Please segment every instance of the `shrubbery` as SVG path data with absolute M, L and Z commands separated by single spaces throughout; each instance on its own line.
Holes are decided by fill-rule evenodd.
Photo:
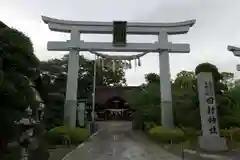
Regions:
M 182 142 L 186 140 L 186 138 L 183 131 L 179 129 L 170 129 L 162 128 L 161 126 L 157 126 L 149 130 L 149 135 L 153 140 L 158 142 L 161 143 L 178 143 Z
M 201 131 L 191 128 L 184 127 L 180 129 L 183 131 L 186 138 L 186 140 L 193 141 L 197 141 L 199 136 L 201 135 Z
M 88 138 L 90 134 L 88 130 L 89 129 L 83 128 L 78 128 L 74 129 L 72 132 L 71 130 L 70 137 L 71 143 L 76 144 L 78 144 L 88 139 Z
M 88 138 L 90 134 L 88 130 L 89 129 L 83 128 L 79 128 L 71 129 L 64 126 L 59 126 L 61 127 L 56 127 L 48 131 L 45 136 L 46 136 L 47 139 L 49 144 L 56 145 L 63 144 L 65 142 L 70 142 L 72 144 L 78 144 L 84 141 Z
M 231 129 L 224 129 L 226 130 L 222 129 L 220 131 L 220 136 L 223 137 L 228 138 L 228 140 L 231 136 L 232 140 L 239 142 L 240 142 L 240 128 L 233 128 Z M 189 139 L 193 138 L 197 138 L 201 135 L 201 131 L 189 128 L 182 128 L 182 129 L 184 133 L 188 140 Z
M 240 142 L 240 128 L 231 128 L 233 129 L 225 130 L 220 130 L 220 135 L 221 137 L 232 138 L 232 140 L 239 142 Z

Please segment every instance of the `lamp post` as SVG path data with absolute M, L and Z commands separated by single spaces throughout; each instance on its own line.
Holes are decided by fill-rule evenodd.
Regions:
M 96 65 L 97 65 L 96 61 L 96 57 L 95 56 L 94 67 L 93 81 L 93 85 L 92 100 L 92 120 L 93 124 L 95 120 L 95 98 L 96 84 Z
M 95 55 L 94 67 L 93 74 L 93 84 L 92 99 L 92 108 L 91 117 L 92 119 L 90 127 L 91 132 L 93 133 L 95 129 L 94 130 L 95 123 L 94 125 L 95 119 L 95 98 L 96 84 L 96 76 L 97 62 L 96 62 L 97 60 Z

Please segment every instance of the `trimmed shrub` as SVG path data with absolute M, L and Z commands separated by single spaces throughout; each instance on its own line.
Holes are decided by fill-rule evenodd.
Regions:
M 223 137 L 230 138 L 232 135 L 232 139 L 235 141 L 240 142 L 240 128 L 231 128 L 233 129 L 225 130 L 220 130 L 220 136 Z
M 188 128 L 184 127 L 180 129 L 183 131 L 186 138 L 187 139 L 189 140 L 198 139 L 198 138 L 201 134 L 201 131 L 191 128 Z
M 152 122 L 145 122 L 144 125 L 144 131 L 148 131 L 152 128 L 156 127 L 156 124 Z
M 73 130 L 72 129 L 70 135 L 71 143 L 73 144 L 77 144 L 81 143 L 86 140 L 87 140 L 90 134 L 89 133 L 88 129 L 84 128 L 77 128 Z
M 238 142 L 240 142 L 240 128 L 234 128 L 232 129 L 231 130 L 231 131 L 233 135 L 232 135 L 234 140 Z
M 230 134 L 231 136 L 230 130 L 228 130 L 220 129 L 220 136 L 223 137 L 230 137 Z
M 66 144 L 66 141 L 72 144 L 76 144 L 76 145 L 84 141 L 88 138 L 90 134 L 88 130 L 89 129 L 83 128 L 79 128 L 71 129 L 67 127 L 63 126 L 59 126 L 61 127 L 56 127 L 48 131 L 45 135 L 49 144 L 56 145 L 62 144 Z
M 62 144 L 64 140 L 64 138 L 65 136 L 70 134 L 69 129 L 63 126 L 59 126 L 61 127 L 57 127 L 53 128 L 47 132 L 46 132 L 45 136 L 49 144 L 55 145 L 60 144 Z
M 149 134 L 152 139 L 160 143 L 177 143 L 185 141 L 186 139 L 183 131 L 179 129 L 170 129 L 164 128 L 160 126 L 157 126 L 155 127 L 151 129 L 150 128 Z

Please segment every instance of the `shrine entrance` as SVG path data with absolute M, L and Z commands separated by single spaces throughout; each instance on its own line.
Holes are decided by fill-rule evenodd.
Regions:
M 79 52 L 84 51 L 88 51 L 101 59 L 101 64 L 105 64 L 106 60 L 112 60 L 113 68 L 117 67 L 115 62 L 121 62 L 120 65 L 125 65 L 128 69 L 132 68 L 131 61 L 135 60 L 135 65 L 141 66 L 140 58 L 149 53 L 157 53 L 159 57 L 159 66 L 161 81 L 160 80 L 161 98 L 161 122 L 163 127 L 168 128 L 174 128 L 173 118 L 171 85 L 170 76 L 169 53 L 190 53 L 190 45 L 186 43 L 173 43 L 168 40 L 168 35 L 175 35 L 187 33 L 191 27 L 195 24 L 195 20 L 170 23 L 146 23 L 119 21 L 107 22 L 75 21 L 63 20 L 42 16 L 43 21 L 47 24 L 50 30 L 55 31 L 69 33 L 70 35 L 70 40 L 64 41 L 49 41 L 47 47 L 48 51 L 69 51 L 68 65 L 67 82 L 65 102 L 64 113 L 64 124 L 72 128 L 76 127 L 77 92 L 78 84 L 79 60 Z M 81 34 L 97 34 L 109 34 L 113 35 L 113 42 L 87 42 L 79 38 Z M 127 34 L 138 35 L 154 35 L 158 37 L 158 41 L 154 43 L 131 43 L 127 41 Z M 140 54 L 127 56 L 125 55 L 111 55 L 100 53 L 101 52 L 140 52 Z M 93 104 L 95 104 L 95 83 L 93 83 L 93 89 L 92 94 Z M 95 106 L 92 107 L 92 121 L 94 124 Z M 94 77 L 96 75 L 94 71 Z M 96 68 L 96 63 L 94 65 Z
M 131 121 L 132 119 L 132 114 L 134 111 L 124 97 L 126 97 L 125 93 L 133 89 L 137 90 L 141 90 L 141 88 L 136 86 L 127 86 L 117 87 L 111 86 L 113 87 L 107 86 L 97 86 L 96 89 L 96 93 L 95 106 L 96 106 L 95 110 L 97 114 L 97 118 L 95 119 L 98 121 L 110 121 L 114 120 L 123 121 Z M 89 97 L 89 102 L 91 102 L 91 97 Z M 92 103 L 89 105 L 92 106 Z
M 131 120 L 132 112 L 132 110 L 126 101 L 120 97 L 113 97 L 109 99 L 108 99 L 104 105 L 104 119 L 107 120 Z

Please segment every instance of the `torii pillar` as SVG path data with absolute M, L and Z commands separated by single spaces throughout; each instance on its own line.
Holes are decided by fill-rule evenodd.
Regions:
M 48 42 L 47 49 L 53 51 L 69 51 L 68 74 L 66 96 L 64 111 L 64 121 L 67 126 L 74 127 L 76 126 L 77 90 L 78 68 L 78 51 L 89 51 L 122 52 L 155 52 L 159 53 L 160 66 L 160 75 L 161 109 L 162 117 L 161 122 L 163 127 L 168 128 L 174 128 L 173 119 L 172 98 L 170 76 L 169 57 L 169 53 L 190 53 L 190 44 L 181 43 L 174 43 L 168 42 L 168 35 L 172 35 L 183 34 L 187 33 L 191 27 L 195 24 L 195 20 L 172 23 L 127 23 L 126 28 L 126 34 L 149 35 L 158 35 L 158 43 L 128 43 L 122 46 L 114 46 L 113 43 L 105 42 L 85 42 L 80 40 L 80 33 L 107 34 L 113 34 L 113 22 L 95 22 L 73 21 L 55 19 L 43 16 L 42 18 L 45 23 L 47 23 L 50 30 L 55 31 L 63 32 L 71 34 L 71 39 L 67 41 L 63 42 Z
M 239 57 L 240 57 L 240 48 L 232 46 L 229 45 L 227 48 L 229 51 L 233 52 L 234 56 Z M 240 64 L 239 64 L 236 66 L 238 72 L 239 70 L 240 72 Z

